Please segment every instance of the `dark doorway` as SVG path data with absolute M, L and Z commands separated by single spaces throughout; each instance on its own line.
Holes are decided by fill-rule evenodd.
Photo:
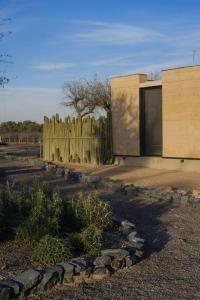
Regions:
M 140 88 L 140 128 L 141 132 L 140 136 L 141 146 L 141 155 L 148 156 L 162 156 L 162 86 L 155 86 L 157 87 Z

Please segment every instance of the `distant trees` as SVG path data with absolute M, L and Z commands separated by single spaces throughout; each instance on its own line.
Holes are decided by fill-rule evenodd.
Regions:
M 0 123 L 0 134 L 13 133 L 22 133 L 41 132 L 42 130 L 42 124 L 39 124 L 33 121 L 27 120 L 26 121 L 20 122 L 15 122 L 11 121 Z
M 91 80 L 76 80 L 65 83 L 63 87 L 64 95 L 65 95 L 64 100 L 62 103 L 65 106 L 73 108 L 77 115 L 82 118 L 95 112 L 95 110 L 99 108 L 104 110 L 106 113 L 110 113 L 111 99 L 111 89 L 109 80 L 102 81 L 96 77 Z

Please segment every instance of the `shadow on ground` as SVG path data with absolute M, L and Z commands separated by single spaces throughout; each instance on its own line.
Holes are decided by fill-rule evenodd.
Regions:
M 111 203 L 115 214 L 121 218 L 128 219 L 136 225 L 138 233 L 145 239 L 145 255 L 148 256 L 155 252 L 158 252 L 163 249 L 168 242 L 170 238 L 169 234 L 167 230 L 167 224 L 161 221 L 161 217 L 171 209 L 172 204 L 165 202 L 161 202 L 144 199 L 142 197 L 134 196 L 130 197 L 114 193 L 110 193 L 105 196 Z

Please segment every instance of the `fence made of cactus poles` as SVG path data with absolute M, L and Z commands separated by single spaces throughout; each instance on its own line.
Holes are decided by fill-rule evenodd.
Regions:
M 103 163 L 107 160 L 110 155 L 110 140 L 109 123 L 108 119 L 104 118 L 97 119 L 90 117 L 84 119 L 78 118 L 76 119 L 68 117 L 63 121 L 62 121 L 57 114 L 50 119 L 46 117 L 44 118 L 43 137 L 43 156 L 45 160 L 61 160 L 64 162 L 74 162 L 89 163 L 96 164 Z

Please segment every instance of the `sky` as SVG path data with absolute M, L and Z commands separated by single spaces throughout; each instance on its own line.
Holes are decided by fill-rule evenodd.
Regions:
M 50 116 L 58 112 L 64 118 L 70 111 L 61 105 L 64 95 L 62 89 L 64 82 L 83 78 L 90 79 L 96 75 L 102 79 L 112 76 L 139 73 L 153 73 L 168 68 L 191 65 L 200 63 L 200 0 L 170 0 L 166 1 L 150 0 L 137 1 L 129 0 L 0 0 L 0 20 L 11 17 L 11 21 L 4 23 L 0 22 L 0 32 L 13 32 L 0 41 L 0 53 L 7 53 L 11 55 L 11 63 L 0 64 L 0 71 L 10 78 L 10 83 L 4 88 L 0 88 L 0 123 L 9 120 L 21 121 L 27 119 L 42 122 L 44 115 Z

